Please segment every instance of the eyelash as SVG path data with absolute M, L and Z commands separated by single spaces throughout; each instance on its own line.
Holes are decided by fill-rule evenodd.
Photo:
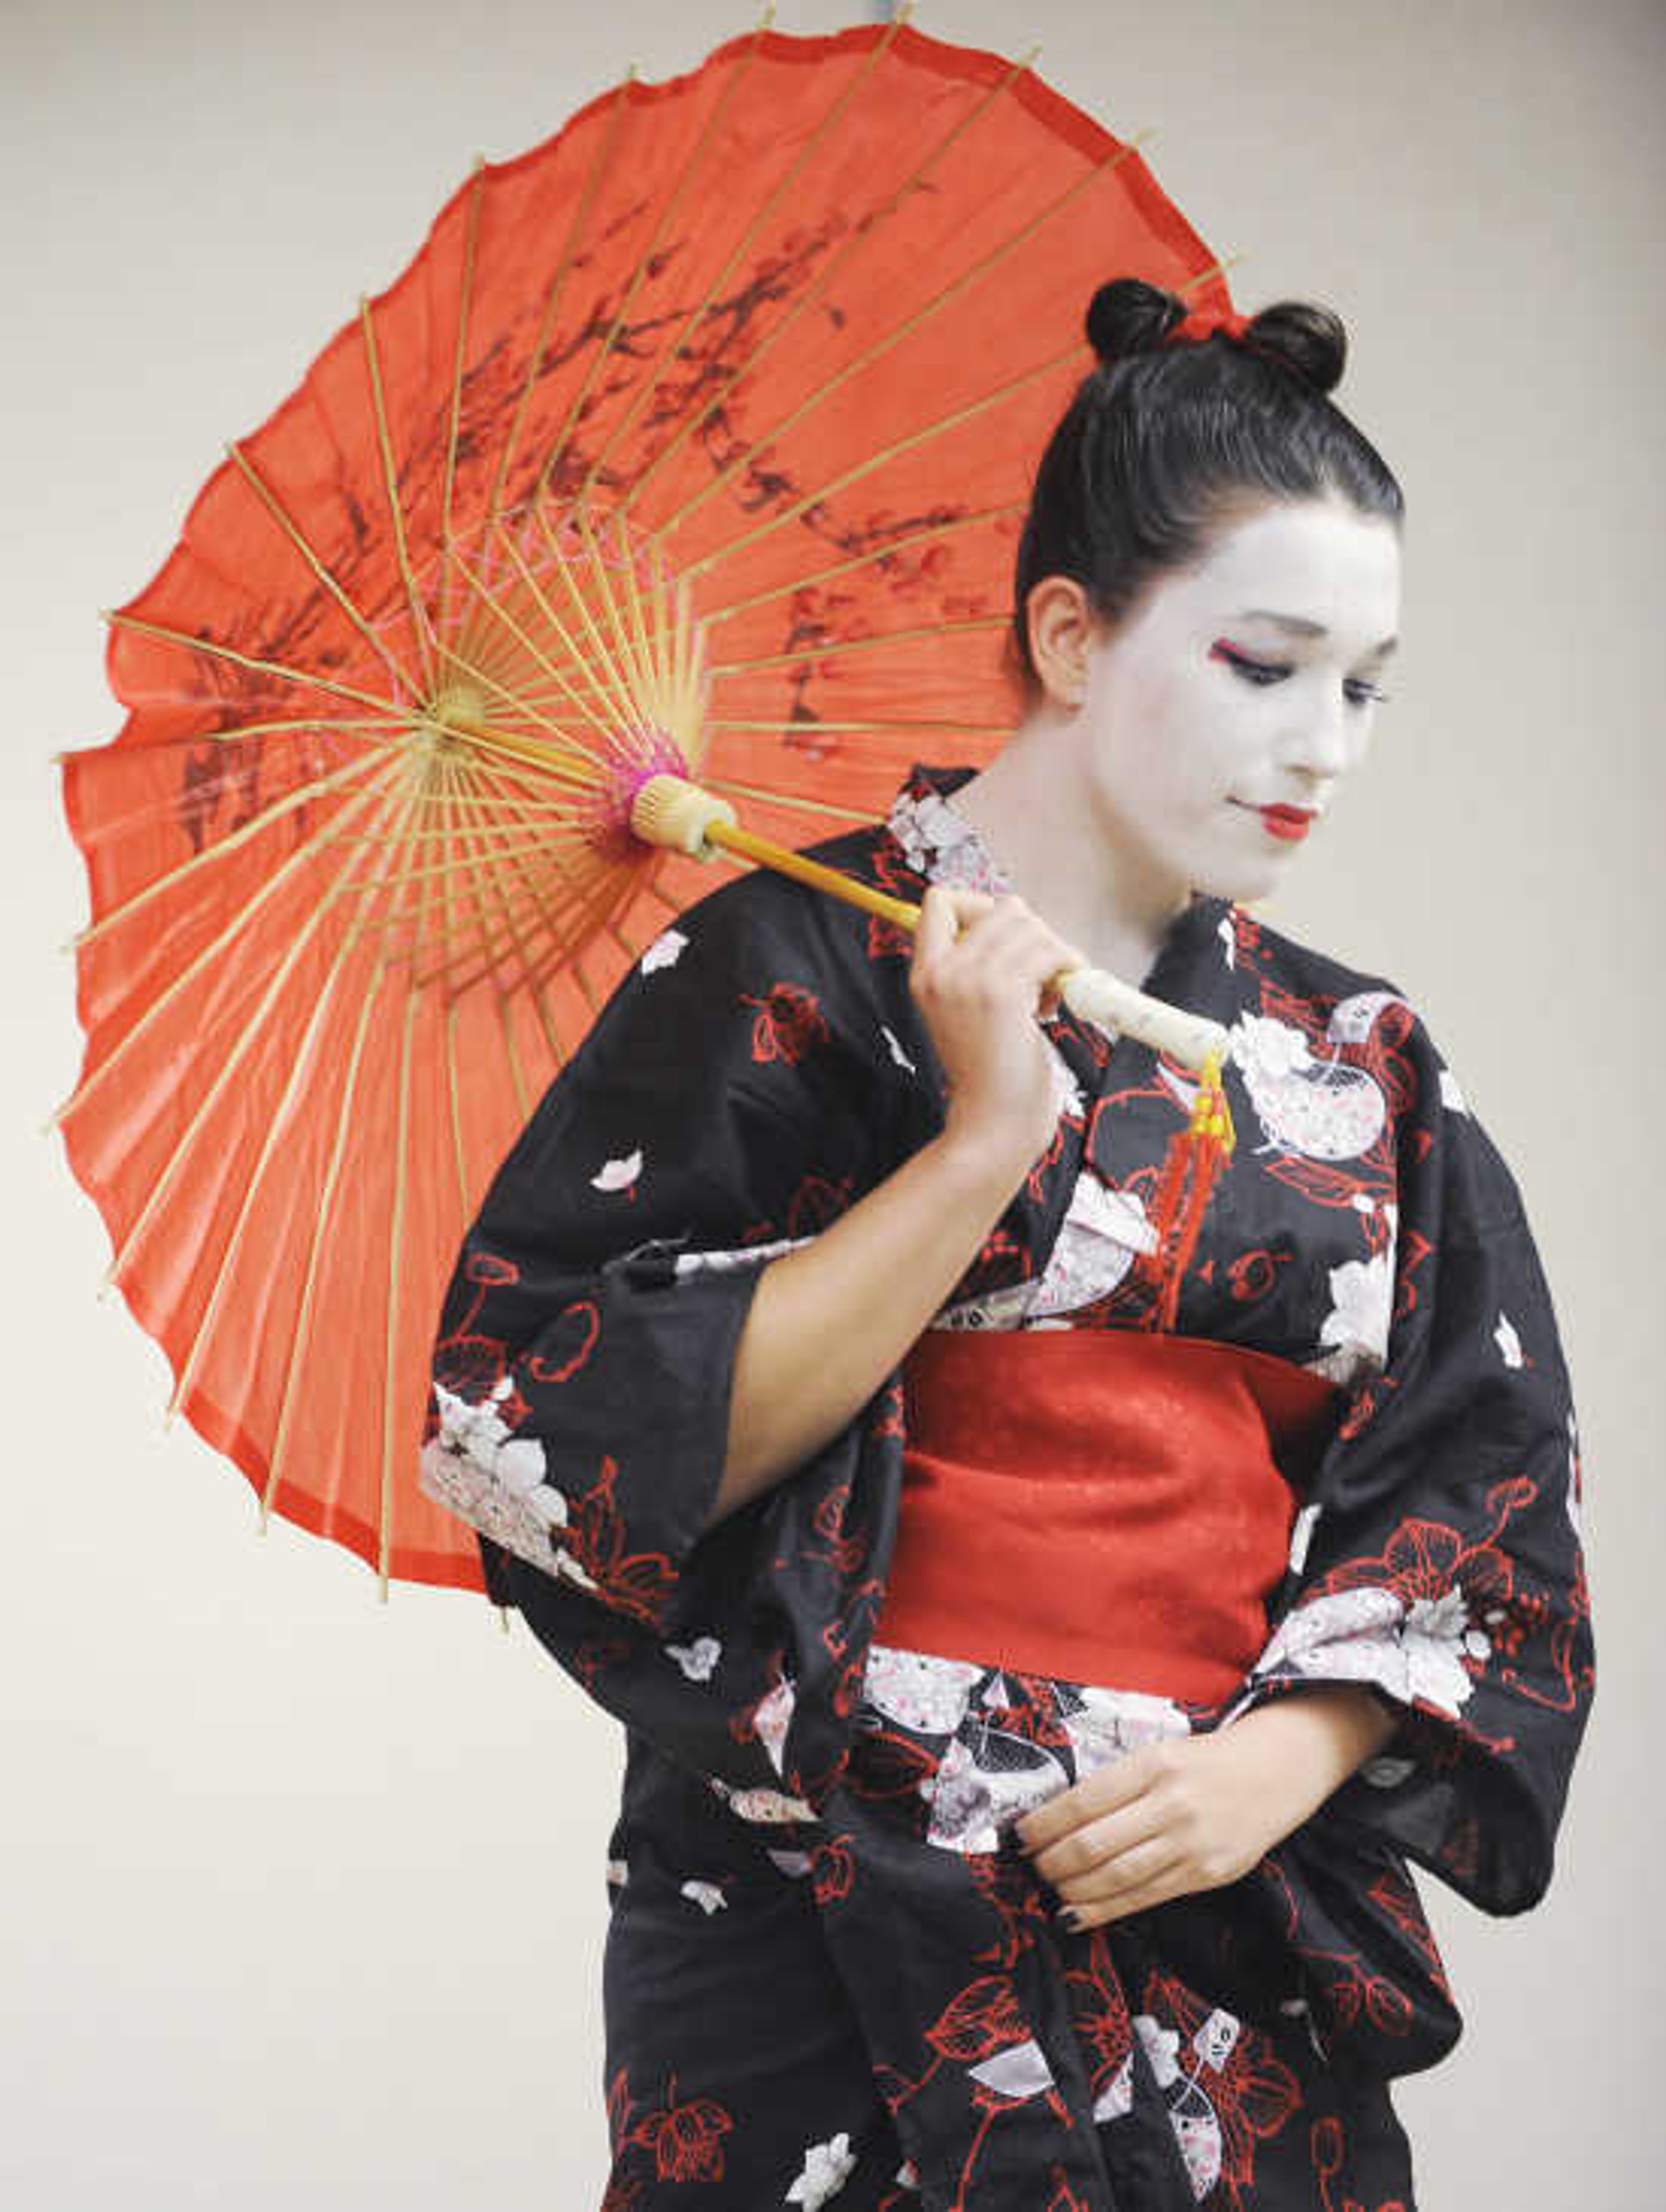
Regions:
M 1289 665 L 1267 663 L 1254 659 L 1220 642 L 1211 648 L 1213 655 L 1227 662 L 1245 680 L 1262 685 L 1283 679 L 1292 672 Z M 1346 679 L 1344 688 L 1350 703 L 1358 707 L 1387 701 L 1390 695 L 1364 679 Z

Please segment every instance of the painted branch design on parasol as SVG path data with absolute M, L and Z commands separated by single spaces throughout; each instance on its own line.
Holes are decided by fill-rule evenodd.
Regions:
M 71 1163 L 112 1229 L 111 1276 L 173 1365 L 172 1406 L 245 1471 L 263 1506 L 345 1543 L 390 1577 L 482 1586 L 473 1540 L 415 1487 L 426 1366 L 445 1272 L 495 1165 L 620 979 L 710 878 L 627 830 L 636 792 L 654 773 L 696 781 L 714 803 L 697 842 L 751 860 L 874 818 L 917 757 L 986 758 L 1015 720 L 1020 692 L 1003 648 L 1027 465 L 1087 361 L 1080 305 L 1115 267 L 1222 305 L 1223 276 L 1137 155 L 1011 60 L 924 38 L 901 20 L 804 40 L 760 27 L 668 84 L 626 80 L 518 161 L 476 167 L 405 271 L 340 331 L 268 422 L 227 449 L 156 579 L 111 618 L 110 679 L 129 716 L 112 742 L 64 756 L 66 810 L 88 863 L 92 917 L 76 945 L 86 1060 L 59 1119 Z

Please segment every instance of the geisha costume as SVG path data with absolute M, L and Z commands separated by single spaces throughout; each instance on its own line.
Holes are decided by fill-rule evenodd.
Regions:
M 1193 2205 L 1410 2212 L 1410 2161 L 1386 2084 L 1444 2056 L 1461 2027 L 1407 1861 L 1498 1914 L 1539 1899 L 1594 1680 L 1574 1419 L 1550 1303 L 1513 1182 L 1407 1001 L 1215 897 L 1197 896 L 1172 925 L 1145 988 L 1230 1030 L 1226 1084 L 1239 1134 L 1165 1327 L 1164 1249 L 1150 1213 L 1168 1146 L 1191 1109 L 1191 1080 L 1146 1048 L 1059 1012 L 1049 1019 L 1060 1107 L 1054 1136 L 909 1359 L 844 1431 L 786 1480 L 706 1528 L 725 1455 L 732 1358 L 763 1264 L 813 1237 L 942 1128 L 943 1073 L 908 988 L 908 939 L 845 905 L 762 872 L 726 883 L 651 946 L 546 1096 L 498 1174 L 457 1261 L 438 1332 L 422 1486 L 477 1528 L 489 1589 L 628 1730 L 605 1972 L 610 2211 L 663 2205 L 928 2208 L 942 2212 L 1183 2212 Z M 1240 1881 L 1070 1933 L 1011 1834 L 1024 1813 L 1142 1742 L 1227 1724 L 1265 1699 L 1339 1681 L 1369 1686 L 1398 1722 L 1385 1746 Z M 935 880 L 1006 887 L 954 793 L 972 770 L 916 769 L 884 825 L 829 840 L 817 855 L 906 897 Z

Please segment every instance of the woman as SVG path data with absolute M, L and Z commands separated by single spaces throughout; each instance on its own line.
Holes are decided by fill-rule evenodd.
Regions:
M 1344 356 L 1336 318 L 1293 304 L 1212 325 L 1147 284 L 1120 279 L 1096 295 L 1087 328 L 1099 357 L 1044 456 L 1017 564 L 1015 625 L 1030 703 L 986 770 L 916 769 L 885 825 L 816 848 L 850 872 L 924 902 L 915 939 L 762 874 L 728 883 L 650 948 L 503 1165 L 457 1265 L 437 1343 L 424 1485 L 480 1529 L 489 1586 L 629 1732 L 606 1961 L 611 2205 L 996 2208 L 1410 2207 L 1410 2161 L 1386 2084 L 1444 2056 L 1460 2028 L 1406 1860 L 1499 1913 L 1539 1898 L 1593 1680 L 1572 1415 L 1551 1310 L 1513 1183 L 1404 997 L 1269 929 L 1239 904 L 1269 891 L 1365 746 L 1397 619 L 1401 495 L 1379 458 L 1328 399 Z M 1227 1091 L 1240 1138 L 1188 1253 L 1163 1170 L 1194 1101 L 1178 1071 L 1069 1015 L 1049 986 L 1086 959 L 1228 1027 Z

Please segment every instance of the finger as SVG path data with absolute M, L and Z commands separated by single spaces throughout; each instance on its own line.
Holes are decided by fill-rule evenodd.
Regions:
M 1166 1826 L 1160 1808 L 1148 1791 L 1110 1813 L 1097 1814 L 1037 1855 L 1031 1863 L 1040 1877 L 1062 1891 L 1068 1883 L 1092 1874 L 1105 1863 L 1160 1834 Z
M 947 910 L 952 921 L 954 934 L 962 934 L 984 921 L 1007 902 L 985 893 L 952 884 L 933 885 L 926 895 Z
M 1027 937 L 1049 935 L 1047 926 L 1021 896 L 1009 893 L 992 897 L 980 894 L 960 892 L 954 895 L 966 902 L 956 909 L 961 938 L 974 938 L 981 944 L 1024 941 Z
M 921 899 L 919 916 L 914 929 L 911 970 L 915 978 L 934 968 L 954 942 L 956 933 L 955 912 L 951 896 L 942 887 L 932 886 Z
M 1051 1012 L 1057 1003 L 1057 985 L 1071 969 L 1081 964 L 1070 947 L 1033 919 L 997 914 L 974 922 L 951 946 L 933 974 L 1005 1002 L 1016 998 L 1041 1016 Z
M 915 927 L 912 965 L 915 970 L 936 963 L 972 923 L 991 907 L 994 902 L 983 895 L 946 885 L 931 885 L 920 901 L 920 915 Z
M 1072 947 L 1035 915 L 1003 901 L 984 914 L 972 918 L 962 929 L 958 942 L 971 956 L 1010 963 L 1018 959 L 1043 975 L 1081 962 Z
M 1055 1885 L 1061 1903 L 1079 1906 L 1104 1905 L 1185 1863 L 1187 1856 L 1172 1835 L 1156 1832 L 1096 1863 L 1091 1869 Z
M 1037 948 L 1033 968 L 1026 969 L 1035 992 L 1037 1013 L 1045 1019 L 1056 1012 L 1060 1003 L 1063 981 L 1070 972 L 1082 964 L 1069 951 L 1055 941 Z
M 1057 958 L 1043 979 L 1039 993 L 1039 1012 L 1045 1019 L 1057 1012 L 1063 1001 L 1064 984 L 1070 975 L 1087 964 L 1074 947 L 1066 946 L 1061 957 Z
M 1145 1746 L 1111 1760 L 1069 1789 L 1059 1793 L 1015 1824 L 1014 1832 L 1021 1850 L 1033 1857 L 1087 1822 L 1133 1802 L 1146 1790 L 1153 1778 L 1152 1746 Z
M 1062 1906 L 1056 1917 L 1060 1925 L 1074 1929 L 1087 1929 L 1133 1915 L 1188 1893 L 1193 1885 L 1188 1882 L 1184 1862 L 1178 1862 L 1112 1899 Z
M 1020 900 L 1008 898 L 997 902 L 987 914 L 975 919 L 963 933 L 963 939 L 987 956 L 1021 962 L 1041 981 L 1086 963 L 1081 952 Z

